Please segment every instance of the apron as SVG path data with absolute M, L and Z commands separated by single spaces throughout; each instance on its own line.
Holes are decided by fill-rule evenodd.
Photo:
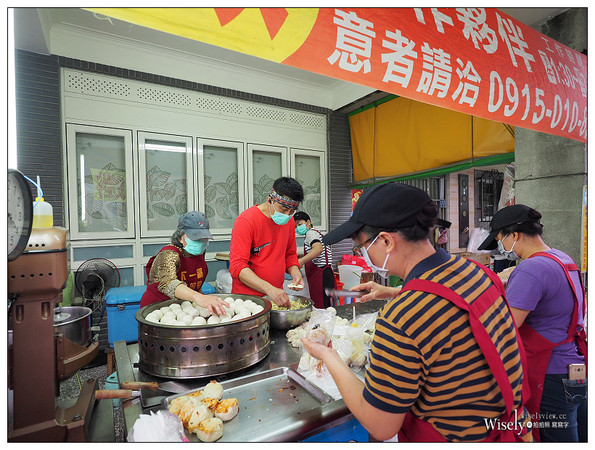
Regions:
M 483 313 L 500 297 L 505 298 L 504 289 L 500 280 L 496 274 L 480 264 L 475 263 L 492 279 L 492 285 L 477 299 L 470 305 L 458 294 L 452 290 L 438 283 L 428 280 L 413 279 L 403 287 L 403 291 L 409 290 L 422 291 L 437 295 L 450 301 L 460 308 L 468 312 L 472 332 L 493 374 L 502 393 L 506 407 L 506 413 L 499 417 L 500 423 L 517 423 L 516 419 L 523 416 L 523 404 L 514 411 L 514 394 L 503 363 L 499 354 L 487 331 L 479 319 Z M 398 442 L 445 442 L 446 440 L 430 423 L 418 418 L 410 410 L 406 415 L 398 437 Z M 484 441 L 491 441 L 510 442 L 519 441 L 518 429 L 504 430 L 493 429 Z M 517 338 L 523 370 L 526 374 L 525 352 L 517 329 Z M 523 383 L 522 394 L 522 403 L 526 400 L 529 394 L 527 383 Z
M 316 308 L 323 309 L 331 305 L 325 305 L 325 297 L 323 281 L 323 274 L 325 270 L 332 269 L 329 263 L 328 252 L 326 246 L 320 242 L 323 246 L 325 259 L 325 267 L 320 267 L 310 261 L 304 265 L 306 277 L 307 277 L 310 297 Z M 322 233 L 317 230 L 313 230 L 319 233 L 322 239 Z
M 551 254 L 543 252 L 537 252 L 529 257 L 540 256 L 549 258 L 557 262 L 563 269 L 572 290 L 575 301 L 567 339 L 558 343 L 554 343 L 545 338 L 524 322 L 519 330 L 523 344 L 526 348 L 527 360 L 529 365 L 528 378 L 531 394 L 531 399 L 525 404 L 532 418 L 539 417 L 540 407 L 546 373 L 552 352 L 555 347 L 575 340 L 579 354 L 585 355 L 585 365 L 587 361 L 587 351 L 586 334 L 583 327 L 578 324 L 578 313 L 579 309 L 578 298 L 569 271 L 578 271 L 578 267 L 574 264 L 565 264 Z M 583 297 L 583 315 L 586 308 L 586 303 L 582 281 L 579 275 Z M 533 430 L 534 439 L 539 443 L 539 428 Z
M 180 267 L 177 273 L 177 278 L 185 283 L 190 288 L 198 292 L 207 276 L 208 270 L 204 255 L 200 255 L 187 257 L 182 256 L 182 251 L 174 245 L 167 245 L 160 250 L 160 252 L 166 250 L 173 250 L 177 252 L 180 258 Z M 146 266 L 147 282 L 147 288 L 141 299 L 140 306 L 141 308 L 148 305 L 170 299 L 170 297 L 158 290 L 158 283 L 149 284 L 149 274 L 156 255 L 150 258 Z

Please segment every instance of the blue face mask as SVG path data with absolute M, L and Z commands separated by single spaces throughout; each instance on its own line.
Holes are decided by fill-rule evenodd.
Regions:
M 292 217 L 294 215 L 289 215 L 281 213 L 275 210 L 274 206 L 273 205 L 273 209 L 274 213 L 271 216 L 271 217 L 275 224 L 279 225 L 283 225 L 287 224 Z
M 501 240 L 497 240 L 498 251 L 503 255 L 509 260 L 514 261 L 519 259 L 519 257 L 513 249 L 517 241 L 514 241 L 513 245 L 509 251 L 505 250 L 505 249 L 502 241 L 509 235 L 507 235 Z
M 300 235 L 304 235 L 307 233 L 308 229 L 305 224 L 302 224 L 296 227 L 296 233 Z
M 193 255 L 200 255 L 204 253 L 209 243 L 209 241 L 205 239 L 196 241 L 190 239 L 186 236 L 186 245 L 184 246 L 184 250 Z

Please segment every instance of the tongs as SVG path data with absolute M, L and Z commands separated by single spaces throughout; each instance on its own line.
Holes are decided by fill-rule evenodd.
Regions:
M 369 293 L 368 291 L 360 291 L 342 290 L 338 290 L 327 288 L 325 288 L 325 293 L 330 297 L 336 298 L 341 297 L 356 298 L 360 297 Z

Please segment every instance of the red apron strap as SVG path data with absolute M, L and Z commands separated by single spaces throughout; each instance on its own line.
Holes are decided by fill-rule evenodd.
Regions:
M 574 306 L 571 320 L 568 332 L 568 339 L 560 343 L 561 344 L 574 340 L 576 335 L 580 335 L 583 330 L 583 327 L 578 325 L 578 315 L 579 305 L 577 293 L 569 271 L 579 271 L 578 267 L 574 263 L 568 264 L 563 263 L 560 259 L 549 253 L 543 252 L 537 252 L 530 256 L 530 258 L 537 256 L 540 256 L 548 258 L 558 263 L 564 272 L 574 296 Z M 583 296 L 583 320 L 586 309 L 586 297 L 584 288 L 581 277 L 579 272 L 579 281 Z M 585 360 L 587 356 L 585 351 Z
M 480 320 L 481 315 L 502 294 L 498 292 L 497 287 L 492 286 L 474 302 L 471 306 L 458 294 L 452 290 L 438 283 L 429 280 L 413 279 L 404 286 L 403 291 L 410 290 L 427 292 L 449 300 L 458 307 L 469 312 L 470 323 L 473 334 L 500 388 L 505 402 L 507 413 L 512 415 L 514 403 L 514 396 L 511 384 L 505 369 L 504 365 L 495 345 Z M 475 306 L 478 301 L 479 305 Z

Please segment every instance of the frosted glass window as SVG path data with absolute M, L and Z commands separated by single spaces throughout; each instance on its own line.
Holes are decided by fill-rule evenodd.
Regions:
M 186 144 L 182 142 L 169 142 L 146 139 L 144 144 L 146 163 L 146 200 L 147 226 L 148 230 L 169 230 L 174 231 L 177 227 L 179 217 L 187 212 L 188 208 L 187 171 L 187 156 Z
M 253 151 L 252 156 L 253 178 L 253 204 L 259 204 L 264 202 L 271 191 L 274 181 L 278 178 L 282 176 L 282 157 L 281 153 L 261 151 Z
M 132 268 L 121 268 L 119 267 L 118 269 L 120 273 L 120 287 L 133 286 L 135 286 L 134 277 L 134 269 Z
M 146 256 L 150 257 L 155 255 L 165 246 L 170 244 L 170 240 L 166 242 L 158 244 L 147 244 L 143 245 L 143 256 L 148 257 Z
M 209 221 L 210 229 L 232 228 L 235 219 L 239 213 L 238 170 L 238 149 L 206 145 L 203 147 L 204 167 L 205 213 Z
M 121 136 L 102 135 L 77 132 L 76 137 L 77 185 L 78 204 L 77 219 L 79 232 L 119 232 L 128 231 L 126 178 L 125 139 Z
M 302 186 L 304 191 L 304 200 L 298 209 L 304 211 L 311 217 L 313 226 L 322 224 L 321 207 L 321 158 L 316 156 L 302 155 L 295 155 L 295 177 Z
M 81 261 L 93 258 L 104 258 L 108 259 L 121 258 L 133 258 L 133 245 L 125 245 L 123 246 L 104 246 L 100 247 L 96 246 L 77 248 L 73 249 L 74 261 Z

